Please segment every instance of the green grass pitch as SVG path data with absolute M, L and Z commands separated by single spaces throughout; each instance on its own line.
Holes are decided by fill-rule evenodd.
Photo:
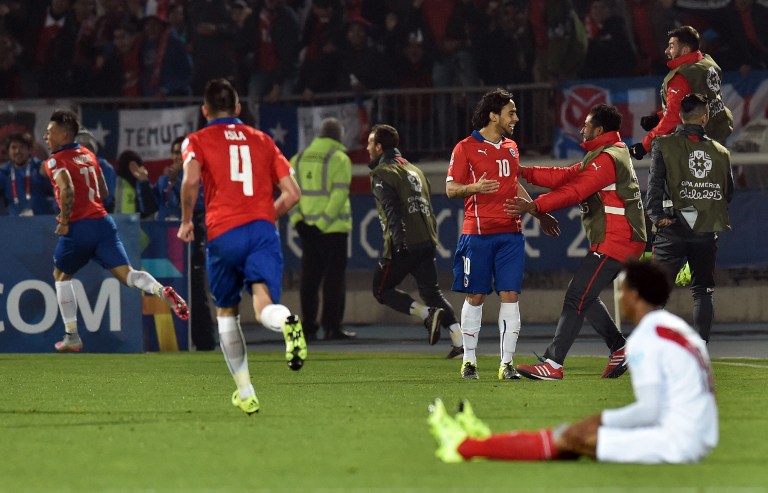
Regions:
M 715 360 L 714 366 L 720 414 L 720 445 L 701 465 L 645 466 L 600 464 L 591 461 L 526 463 L 476 462 L 448 465 L 434 458 L 434 443 L 426 424 L 428 402 L 439 395 L 450 408 L 461 398 L 470 398 L 478 415 L 495 431 L 538 428 L 571 421 L 608 407 L 618 407 L 633 400 L 629 378 L 600 380 L 605 358 L 569 357 L 566 379 L 560 382 L 497 381 L 497 359 L 483 356 L 479 362 L 481 381 L 462 381 L 459 377 L 460 361 L 448 361 L 436 356 L 381 353 L 326 353 L 314 350 L 301 372 L 289 371 L 279 350 L 250 352 L 250 367 L 262 410 L 250 418 L 228 402 L 235 387 L 220 353 L 113 355 L 86 354 L 0 355 L 2 382 L 0 405 L 0 492 L 326 492 L 433 492 L 437 493 L 524 492 L 768 492 L 768 360 Z M 529 362 L 533 358 L 520 357 L 517 362 Z

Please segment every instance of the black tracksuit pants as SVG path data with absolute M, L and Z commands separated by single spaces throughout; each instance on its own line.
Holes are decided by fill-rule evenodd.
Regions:
M 347 251 L 348 233 L 314 233 L 302 236 L 302 250 L 300 290 L 300 299 L 303 329 L 310 337 L 316 336 L 319 328 L 318 320 L 327 335 L 341 330 L 345 311 Z M 319 321 L 320 293 L 322 289 L 322 311 Z

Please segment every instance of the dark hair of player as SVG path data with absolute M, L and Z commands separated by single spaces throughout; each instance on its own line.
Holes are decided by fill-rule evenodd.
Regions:
M 620 129 L 622 120 L 622 115 L 615 106 L 604 104 L 599 104 L 594 107 L 590 111 L 592 126 L 595 127 L 602 127 L 604 132 L 617 131 Z
M 700 37 L 698 31 L 694 28 L 690 26 L 682 26 L 668 32 L 667 34 L 669 38 L 677 38 L 680 45 L 688 46 L 691 51 L 695 51 L 699 50 L 700 42 Z
M 628 288 L 636 290 L 641 298 L 652 305 L 657 306 L 664 306 L 667 302 L 672 290 L 672 285 L 671 276 L 668 270 L 659 263 L 651 261 L 629 260 L 624 263 L 622 271 L 624 275 L 624 282 Z
M 80 128 L 77 115 L 73 111 L 61 109 L 54 112 L 49 120 L 66 130 L 68 136 L 73 142 Z
M 207 84 L 204 93 L 204 105 L 208 108 L 208 112 L 216 115 L 221 114 L 225 114 L 234 115 L 239 100 L 237 92 L 229 81 L 222 78 L 210 80 Z
M 484 94 L 481 99 L 477 104 L 474 111 L 471 122 L 474 129 L 479 130 L 487 126 L 490 121 L 490 113 L 500 114 L 503 107 L 512 102 L 512 93 L 501 88 L 497 88 Z
M 392 126 L 384 124 L 377 124 L 372 128 L 371 132 L 374 136 L 374 143 L 380 144 L 383 150 L 388 150 L 395 149 L 399 143 L 399 135 L 397 130 Z

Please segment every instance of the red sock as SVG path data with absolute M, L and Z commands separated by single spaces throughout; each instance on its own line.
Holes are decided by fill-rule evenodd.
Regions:
M 476 439 L 468 438 L 459 446 L 458 451 L 466 460 L 475 457 L 482 457 L 492 459 L 527 461 L 536 461 L 556 459 L 558 454 L 555 448 L 551 429 L 543 429 L 538 431 L 526 432 L 516 432 L 493 435 L 485 439 Z

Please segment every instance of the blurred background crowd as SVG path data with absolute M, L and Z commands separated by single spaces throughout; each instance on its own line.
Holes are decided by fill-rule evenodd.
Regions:
M 667 71 L 664 53 L 669 29 L 688 23 L 702 34 L 702 51 L 713 56 L 724 71 L 746 71 L 768 65 L 768 0 L 71 0 L 0 0 L 0 99 L 80 97 L 137 97 L 200 96 L 206 80 L 222 76 L 234 82 L 240 93 L 269 103 L 288 98 L 312 99 L 315 94 L 393 88 L 493 86 L 534 82 L 555 82 L 572 79 L 660 75 Z

